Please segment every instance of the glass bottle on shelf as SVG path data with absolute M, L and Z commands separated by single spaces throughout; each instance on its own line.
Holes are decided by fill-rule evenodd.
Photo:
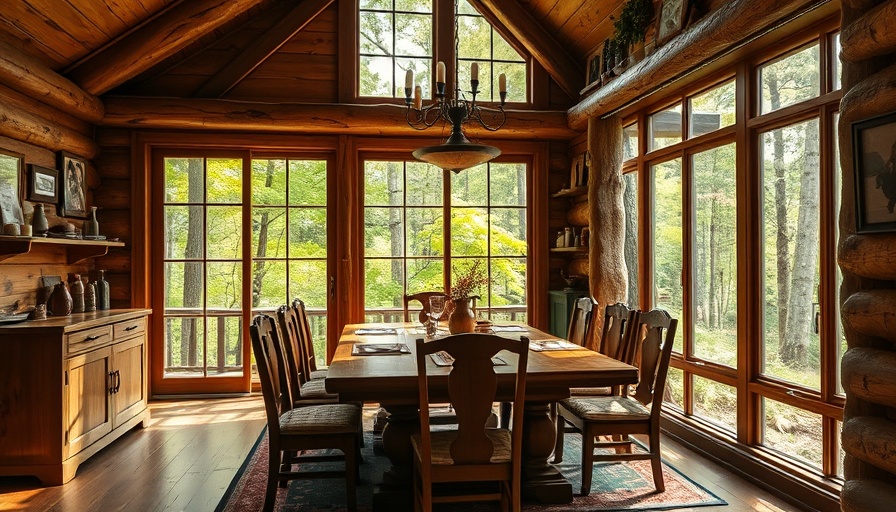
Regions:
M 565 236 L 564 231 L 558 231 L 556 242 L 556 246 L 557 248 L 561 248 L 565 247 Z

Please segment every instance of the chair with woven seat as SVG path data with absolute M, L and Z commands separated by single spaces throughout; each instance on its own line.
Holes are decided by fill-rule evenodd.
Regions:
M 318 368 L 317 363 L 311 330 L 311 326 L 306 307 L 304 303 L 301 299 L 295 298 L 292 304 L 292 307 L 296 314 L 299 328 L 299 332 L 301 343 L 299 348 L 302 355 L 302 363 L 303 373 L 308 380 L 318 380 L 326 378 L 327 368 Z
M 523 407 L 514 407 L 512 430 L 488 428 L 486 423 L 491 414 L 498 387 L 498 378 L 492 358 L 501 351 L 517 355 L 514 376 L 514 401 L 524 403 L 529 340 L 524 337 L 519 341 L 488 334 L 479 333 L 450 336 L 426 343 L 421 339 L 417 340 L 416 349 L 421 431 L 413 436 L 415 510 L 431 511 L 433 503 L 468 501 L 500 500 L 504 508 L 518 511 L 520 506 L 520 487 Z M 454 359 L 447 380 L 448 395 L 457 415 L 457 428 L 430 432 L 429 404 L 428 359 L 435 353 L 444 353 Z M 479 482 L 487 487 L 463 488 L 444 494 L 434 492 L 434 484 L 440 484 L 439 491 L 449 482 L 470 484 Z M 511 356 L 504 356 L 508 364 L 513 364 Z M 460 491 L 474 491 L 465 495 Z
M 591 333 L 591 329 L 593 316 L 593 311 L 597 309 L 598 305 L 597 301 L 590 297 L 581 297 L 575 301 L 573 309 L 571 313 L 567 333 L 567 340 L 580 346 L 585 346 Z
M 282 343 L 278 336 L 275 320 L 267 315 L 257 315 L 250 326 L 250 335 L 261 385 L 267 419 L 269 451 L 268 471 L 263 511 L 272 511 L 275 503 L 278 482 L 301 478 L 346 478 L 346 498 L 348 510 L 356 510 L 356 487 L 359 470 L 361 410 L 355 405 L 343 404 L 311 405 L 294 409 L 288 401 L 281 398 L 285 395 L 290 396 L 289 381 L 284 375 L 284 361 L 279 358 L 277 345 Z M 292 465 L 336 459 L 345 461 L 344 471 L 292 470 Z M 342 452 L 342 456 L 330 456 L 294 457 L 290 454 L 322 449 L 335 449 Z M 281 386 L 282 381 L 286 383 L 286 387 Z
M 277 309 L 278 326 L 284 350 L 283 358 L 286 370 L 285 374 L 289 380 L 293 403 L 297 405 L 312 403 L 320 404 L 325 403 L 338 403 L 338 395 L 326 392 L 323 379 L 311 380 L 307 379 L 307 366 L 302 365 L 303 357 L 302 347 L 303 343 L 300 321 L 295 309 L 284 305 Z
M 588 495 L 591 489 L 593 461 L 650 460 L 656 489 L 659 493 L 665 490 L 663 479 L 660 446 L 660 417 L 662 400 L 677 323 L 666 311 L 656 309 L 636 316 L 637 320 L 628 326 L 636 342 L 635 357 L 639 371 L 639 381 L 632 393 L 625 387 L 620 395 L 585 397 L 574 397 L 558 402 L 561 417 L 582 431 L 582 495 Z M 632 434 L 644 434 L 648 436 L 648 452 L 638 454 L 632 450 Z M 594 453 L 594 447 L 614 449 L 617 453 Z M 596 441 L 598 436 L 614 436 L 611 441 Z

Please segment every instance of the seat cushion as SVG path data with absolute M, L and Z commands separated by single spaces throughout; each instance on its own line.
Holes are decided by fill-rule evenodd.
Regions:
M 605 397 L 573 398 L 563 400 L 560 404 L 569 411 L 581 419 L 594 421 L 607 420 L 625 420 L 650 419 L 650 410 L 638 401 L 628 397 L 616 396 Z
M 332 399 L 334 400 L 338 399 L 338 394 L 328 393 L 325 388 L 325 380 L 311 380 L 302 385 L 300 391 L 302 399 Z
M 316 370 L 311 372 L 310 376 L 310 380 L 316 380 L 325 379 L 327 375 L 327 369 L 323 369 L 321 370 Z
M 316 405 L 293 409 L 281 415 L 279 421 L 282 434 L 299 435 L 313 435 L 347 433 L 358 434 L 361 418 L 361 411 L 358 406 L 347 404 L 329 404 L 325 405 Z
M 591 396 L 611 396 L 613 393 L 611 388 L 607 386 L 607 387 L 578 388 L 570 388 L 570 394 L 572 397 Z
M 431 431 L 431 444 L 432 448 L 431 459 L 433 464 L 444 465 L 453 465 L 454 462 L 450 454 L 450 447 L 458 435 L 457 430 Z M 494 446 L 494 450 L 490 459 L 490 463 L 507 463 L 511 461 L 511 432 L 506 429 L 486 429 L 486 434 Z M 422 452 L 422 440 L 420 434 L 414 434 L 411 439 L 415 450 L 418 454 Z

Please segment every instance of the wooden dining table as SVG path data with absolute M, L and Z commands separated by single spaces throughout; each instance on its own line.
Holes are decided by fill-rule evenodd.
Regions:
M 412 467 L 413 459 L 410 437 L 419 430 L 417 375 L 414 341 L 425 336 L 419 323 L 398 323 L 394 324 L 350 324 L 345 326 L 333 359 L 330 364 L 325 383 L 328 392 L 339 394 L 341 401 L 378 402 L 388 413 L 382 437 L 384 451 L 392 464 L 374 493 L 373 510 L 408 510 L 412 499 Z M 574 349 L 537 351 L 529 349 L 523 428 L 522 485 L 524 497 L 544 503 L 562 504 L 572 502 L 572 486 L 549 462 L 554 447 L 556 428 L 550 414 L 550 403 L 569 397 L 569 387 L 596 387 L 637 383 L 637 368 L 590 350 L 578 347 Z M 430 396 L 433 403 L 447 403 L 447 376 L 451 367 L 439 366 L 430 360 L 427 368 Z M 516 356 L 502 352 L 500 356 L 509 364 L 494 367 L 498 378 L 498 401 L 512 401 Z M 557 338 L 525 324 L 494 325 L 495 334 L 515 339 L 526 335 L 533 344 Z M 353 355 L 355 344 L 406 344 L 409 352 L 368 355 Z

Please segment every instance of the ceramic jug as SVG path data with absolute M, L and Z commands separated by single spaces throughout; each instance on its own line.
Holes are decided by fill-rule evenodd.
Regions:
M 72 313 L 72 297 L 66 283 L 61 282 L 56 284 L 47 304 L 47 308 L 50 315 L 55 316 L 66 316 Z

